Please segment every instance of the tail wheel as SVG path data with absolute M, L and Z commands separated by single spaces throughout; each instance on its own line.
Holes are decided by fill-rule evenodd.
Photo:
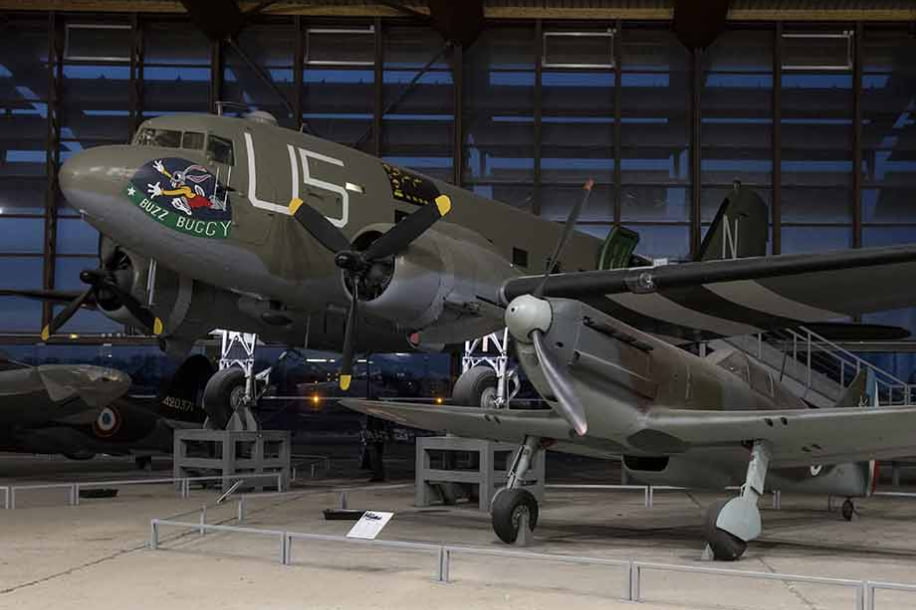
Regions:
M 504 489 L 498 493 L 493 502 L 491 509 L 491 517 L 493 530 L 503 542 L 510 544 L 514 543 L 518 536 L 522 515 L 527 513 L 529 530 L 534 531 L 538 518 L 538 504 L 536 498 L 528 491 L 524 489 Z
M 740 558 L 747 548 L 747 543 L 732 534 L 721 529 L 716 526 L 719 513 L 729 500 L 720 500 L 711 505 L 707 510 L 704 532 L 706 540 L 713 554 L 714 559 L 718 561 L 734 561 Z
M 466 371 L 458 378 L 452 393 L 452 403 L 459 406 L 491 408 L 495 405 L 497 382 L 496 372 L 490 366 L 475 366 Z

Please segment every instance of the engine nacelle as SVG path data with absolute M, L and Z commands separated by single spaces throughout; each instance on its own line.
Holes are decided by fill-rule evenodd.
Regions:
M 452 335 L 458 340 L 491 332 L 505 325 L 500 316 L 480 316 L 481 309 L 491 307 L 490 303 L 498 303 L 498 291 L 504 280 L 518 273 L 493 247 L 488 241 L 476 233 L 457 225 L 441 223 L 414 241 L 406 251 L 395 258 L 393 268 L 381 294 L 365 301 L 365 311 L 395 323 L 398 327 L 409 331 L 428 330 L 435 334 L 437 328 L 447 332 L 437 334 L 436 341 L 448 343 Z

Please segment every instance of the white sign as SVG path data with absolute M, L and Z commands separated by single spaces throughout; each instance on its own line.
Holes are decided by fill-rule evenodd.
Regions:
M 347 537 L 365 539 L 375 539 L 378 535 L 391 519 L 395 513 L 388 512 L 366 511 L 360 519 L 347 534 Z

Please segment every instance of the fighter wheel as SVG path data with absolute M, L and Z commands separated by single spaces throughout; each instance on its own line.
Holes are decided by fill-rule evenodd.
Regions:
M 465 372 L 458 378 L 452 393 L 452 401 L 454 405 L 463 406 L 488 408 L 493 407 L 496 396 L 497 377 L 495 372 L 490 366 L 475 366 Z
M 203 396 L 203 405 L 207 415 L 216 429 L 224 429 L 235 410 L 239 405 L 245 389 L 245 375 L 243 370 L 235 365 L 217 372 L 209 380 L 206 385 Z
M 847 522 L 852 520 L 855 513 L 855 505 L 851 499 L 846 499 L 842 505 L 841 509 L 841 513 L 843 517 Z
M 711 505 L 707 511 L 704 532 L 706 540 L 713 554 L 714 559 L 718 561 L 734 561 L 740 558 L 747 548 L 747 543 L 732 534 L 717 527 L 716 523 L 720 512 L 729 500 L 720 500 Z
M 536 498 L 528 491 L 524 489 L 506 489 L 499 492 L 493 502 L 491 509 L 491 517 L 493 530 L 502 541 L 508 544 L 512 544 L 516 541 L 519 531 L 519 527 L 522 515 L 527 513 L 529 530 L 533 532 L 537 524 L 538 516 L 538 504 Z

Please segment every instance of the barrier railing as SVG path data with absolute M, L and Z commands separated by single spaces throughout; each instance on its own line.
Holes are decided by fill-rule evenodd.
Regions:
M 146 484 L 177 484 L 180 497 L 187 498 L 190 494 L 190 486 L 192 482 L 218 481 L 244 481 L 252 479 L 271 478 L 276 479 L 278 491 L 283 489 L 283 472 L 274 473 L 260 473 L 190 477 L 101 481 L 38 484 L 30 485 L 13 485 L 0 488 L 4 490 L 4 510 L 16 510 L 17 493 L 28 490 L 55 489 L 68 489 L 68 504 L 72 506 L 80 505 L 80 491 L 93 488 L 117 487 Z
M 363 545 L 431 553 L 436 555 L 435 580 L 441 583 L 451 583 L 451 560 L 454 555 L 463 554 L 578 564 L 620 567 L 626 570 L 625 590 L 621 598 L 630 601 L 641 601 L 643 596 L 643 573 L 647 571 L 677 572 L 707 575 L 817 584 L 853 588 L 855 610 L 876 610 L 876 590 L 892 590 L 916 593 L 916 585 L 862 580 L 764 572 L 649 562 L 642 561 L 555 554 L 431 543 L 383 540 L 366 540 L 331 535 L 208 524 L 204 523 L 205 515 L 203 511 L 199 523 L 155 519 L 151 520 L 149 548 L 155 550 L 160 548 L 160 528 L 164 526 L 200 531 L 202 535 L 208 531 L 246 534 L 276 537 L 279 543 L 278 554 L 280 563 L 287 566 L 292 563 L 293 540 L 298 540 Z

